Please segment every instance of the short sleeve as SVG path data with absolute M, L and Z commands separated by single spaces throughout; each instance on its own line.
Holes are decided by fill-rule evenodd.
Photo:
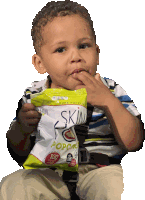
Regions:
M 132 115 L 137 116 L 141 114 L 139 113 L 136 106 L 135 105 L 135 104 L 132 99 L 128 96 L 126 92 L 120 85 L 116 85 L 115 90 L 115 96 L 121 101 L 124 106 Z
M 118 84 L 113 80 L 112 79 L 104 78 L 107 83 L 109 86 L 110 91 L 114 94 L 114 96 L 118 98 L 122 103 L 124 106 L 132 115 L 137 116 L 141 116 L 141 114 L 139 113 L 135 104 L 131 98 L 132 97 L 129 97 L 125 90 Z

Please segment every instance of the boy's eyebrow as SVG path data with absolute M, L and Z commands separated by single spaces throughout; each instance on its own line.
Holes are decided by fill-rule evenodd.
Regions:
M 81 38 L 77 41 L 79 42 L 87 39 L 92 40 L 94 39 L 90 37 L 86 37 L 88 38 Z M 54 44 L 50 46 L 54 46 L 58 44 L 66 43 L 68 41 L 59 41 L 61 42 L 57 42 Z

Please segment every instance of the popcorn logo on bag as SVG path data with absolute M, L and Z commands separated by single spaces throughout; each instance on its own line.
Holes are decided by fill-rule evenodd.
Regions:
M 43 113 L 41 119 L 38 124 L 35 144 L 29 155 L 27 159 L 23 165 L 25 169 L 44 168 L 55 167 L 59 169 L 71 171 L 78 171 L 78 151 L 79 143 L 75 131 L 74 126 L 77 125 L 86 123 L 87 115 L 87 93 L 85 88 L 73 91 L 64 89 L 47 89 L 39 93 L 31 94 L 31 103 L 35 105 L 38 112 Z

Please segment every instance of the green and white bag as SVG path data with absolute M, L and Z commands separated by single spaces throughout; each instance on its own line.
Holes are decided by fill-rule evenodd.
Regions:
M 78 171 L 78 150 L 79 144 L 74 128 L 75 125 L 84 124 L 86 123 L 87 115 L 87 93 L 85 88 L 80 89 L 72 91 L 73 90 L 59 89 L 47 89 L 39 93 L 31 94 L 31 103 L 36 106 L 36 110 L 43 114 L 38 124 L 36 136 L 35 144 L 23 166 L 25 169 L 29 169 L 46 168 L 55 167 L 59 169 L 70 171 Z

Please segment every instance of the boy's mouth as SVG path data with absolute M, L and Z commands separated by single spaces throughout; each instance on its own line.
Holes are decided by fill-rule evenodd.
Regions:
M 75 73 L 78 73 L 82 71 L 87 71 L 85 69 L 81 68 L 77 69 L 75 69 L 71 74 L 71 75 Z

